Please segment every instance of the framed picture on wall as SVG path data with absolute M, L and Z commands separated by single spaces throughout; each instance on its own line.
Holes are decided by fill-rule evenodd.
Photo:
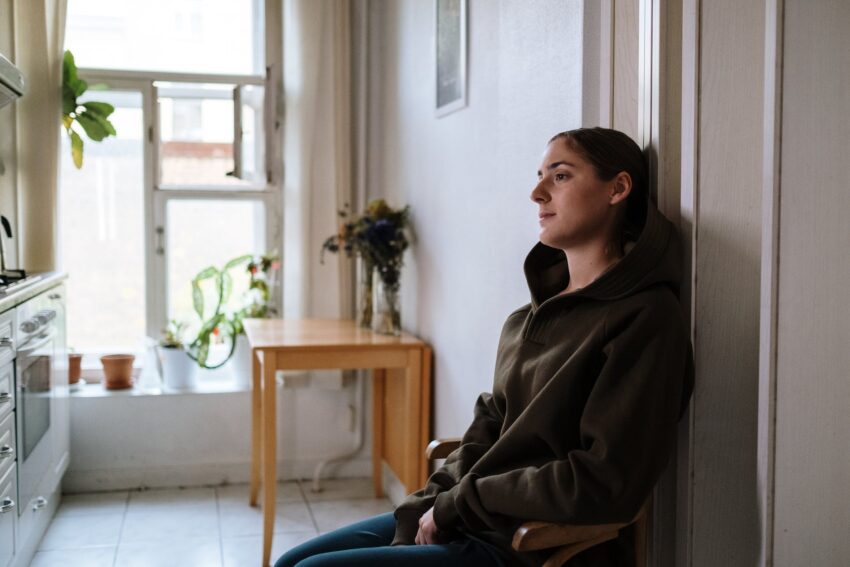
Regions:
M 467 0 L 436 0 L 436 116 L 441 117 L 466 106 L 466 95 L 467 79 L 466 75 L 467 55 Z

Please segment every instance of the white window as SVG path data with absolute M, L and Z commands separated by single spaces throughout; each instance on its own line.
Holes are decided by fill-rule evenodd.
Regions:
M 264 65 L 259 55 L 263 55 L 263 0 L 156 0 L 134 1 L 96 0 L 68 0 L 66 28 L 66 46 L 74 52 L 79 65 L 89 68 L 187 73 L 252 75 L 262 73 Z
M 69 345 L 81 352 L 110 352 L 135 350 L 146 333 L 146 293 L 148 276 L 145 269 L 145 202 L 144 125 L 143 96 L 138 90 L 115 90 L 91 93 L 97 100 L 116 106 L 111 119 L 118 136 L 99 144 L 85 143 L 84 168 L 78 171 L 72 164 L 67 136 L 63 136 L 62 161 L 58 210 L 60 223 L 59 246 L 64 269 L 69 272 L 68 291 Z
M 270 175 L 266 114 L 262 0 L 176 0 L 128 3 L 105 0 L 69 0 L 66 47 L 74 52 L 80 76 L 92 86 L 85 97 L 115 105 L 111 119 L 119 135 L 97 143 L 85 139 L 83 169 L 74 169 L 67 140 L 63 141 L 59 204 L 59 245 L 61 268 L 69 273 L 68 345 L 85 354 L 126 351 L 142 354 L 145 336 L 158 338 L 169 319 L 181 319 L 197 330 L 200 323 L 192 308 L 191 280 L 203 267 L 221 265 L 239 255 L 266 253 L 278 248 L 280 188 Z M 234 289 L 248 285 L 236 275 Z M 88 365 L 98 365 L 96 357 L 88 357 Z

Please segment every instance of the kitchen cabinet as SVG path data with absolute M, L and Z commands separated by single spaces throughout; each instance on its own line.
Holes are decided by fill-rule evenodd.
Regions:
M 26 285 L 18 285 L 14 291 L 0 289 L 0 567 L 28 567 L 61 499 L 61 481 L 69 461 L 69 414 L 64 274 L 42 274 Z

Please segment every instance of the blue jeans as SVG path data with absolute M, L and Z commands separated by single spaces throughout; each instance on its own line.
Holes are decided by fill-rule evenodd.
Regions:
M 274 567 L 355 567 L 359 566 L 378 567 L 393 566 L 416 567 L 432 566 L 445 567 L 505 567 L 496 548 L 477 540 L 461 537 L 447 544 L 389 546 L 394 536 L 396 521 L 391 511 L 319 536 L 291 549 L 277 560 Z

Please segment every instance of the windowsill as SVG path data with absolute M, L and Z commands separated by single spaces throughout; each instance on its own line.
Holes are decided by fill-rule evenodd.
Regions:
M 185 396 L 190 395 L 225 394 L 251 391 L 250 389 L 231 381 L 213 381 L 199 382 L 192 390 L 169 390 L 159 386 L 148 386 L 136 384 L 131 388 L 118 390 L 107 390 L 102 383 L 89 383 L 82 386 L 71 386 L 70 397 L 85 398 L 118 397 L 172 396 L 177 395 Z
M 141 368 L 141 360 L 137 357 L 132 373 L 134 386 L 131 388 L 116 390 L 105 389 L 103 368 L 82 368 L 82 377 L 87 383 L 82 386 L 71 386 L 70 392 L 71 396 L 84 398 L 158 396 L 212 394 L 224 394 L 251 391 L 250 376 L 244 378 L 231 361 L 219 368 L 203 370 L 199 368 L 193 368 L 194 388 L 183 390 L 173 390 L 166 387 L 157 371 L 150 373 Z

